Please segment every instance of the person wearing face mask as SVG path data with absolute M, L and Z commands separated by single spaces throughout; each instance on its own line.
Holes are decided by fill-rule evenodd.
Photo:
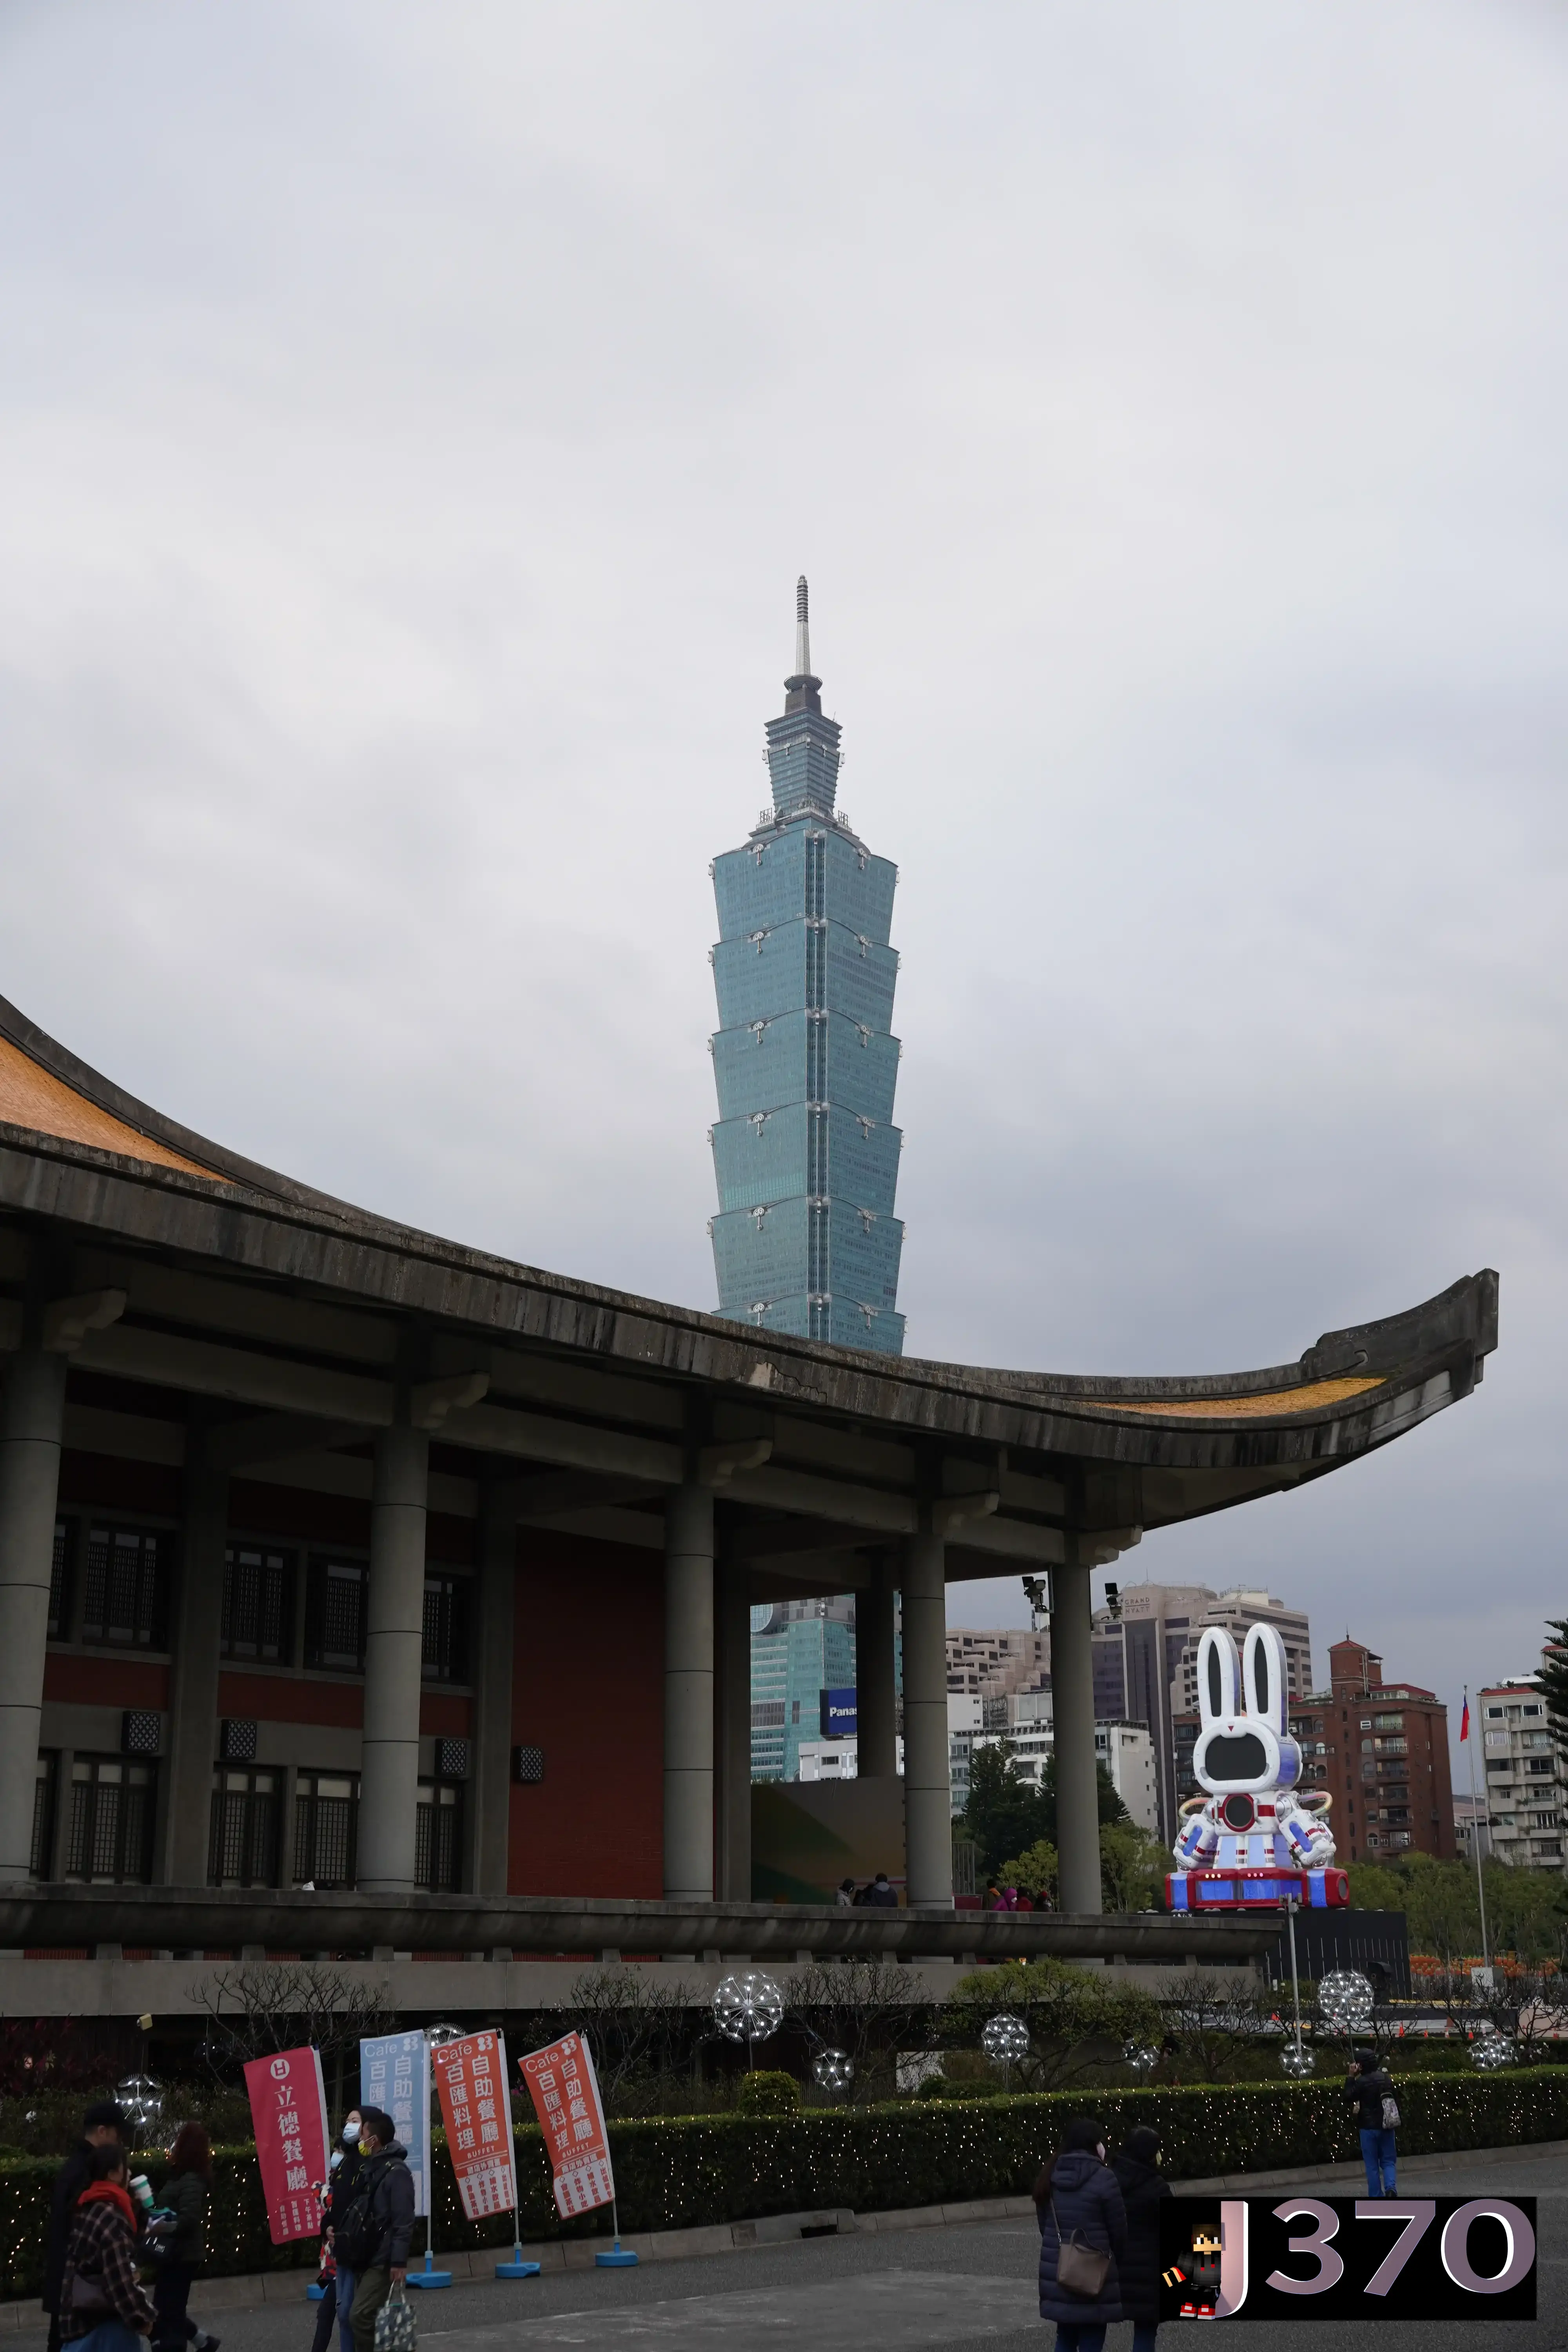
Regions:
M 1120 2273 L 1128 2257 L 1128 2225 L 1121 2186 L 1106 2162 L 1105 2130 L 1100 2123 L 1083 2116 L 1067 2124 L 1057 2155 L 1043 2169 L 1033 2189 L 1040 2232 L 1039 2306 L 1042 2318 L 1056 2323 L 1055 2352 L 1103 2352 L 1107 2325 L 1123 2317 Z
M 327 2294 L 318 2309 L 316 2333 L 311 2352 L 328 2352 L 335 2322 L 341 2352 L 353 2352 L 353 2339 L 349 2323 L 356 2281 L 341 2258 L 334 2241 L 333 2222 L 345 2213 L 354 2196 L 363 2160 L 361 2150 L 362 2118 L 359 2107 L 349 2110 L 342 2128 L 341 2144 L 331 2158 L 330 2177 L 323 2200 L 326 2224 L 323 2282 Z

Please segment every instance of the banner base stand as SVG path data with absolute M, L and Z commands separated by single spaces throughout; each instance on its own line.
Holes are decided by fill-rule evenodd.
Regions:
M 639 2257 L 635 2251 L 623 2250 L 617 2236 L 611 2251 L 599 2252 L 595 2257 L 595 2267 L 623 2267 L 637 2266 Z
M 436 2270 L 433 2266 L 431 2254 L 427 2250 L 424 2271 L 408 2270 L 405 2276 L 405 2286 L 423 2290 L 447 2288 L 453 2284 L 452 2273 Z
M 536 2262 L 516 2259 L 495 2264 L 494 2274 L 499 2279 L 518 2279 L 540 2275 L 542 2271 L 542 2265 Z

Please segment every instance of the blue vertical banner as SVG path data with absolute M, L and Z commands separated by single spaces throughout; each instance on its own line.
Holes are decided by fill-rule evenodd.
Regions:
M 422 2032 L 361 2040 L 361 2104 L 381 2108 L 392 2117 L 398 2139 L 407 2150 L 407 2166 L 415 2185 L 415 2213 L 426 2217 L 430 2210 L 430 2060 L 428 2041 Z

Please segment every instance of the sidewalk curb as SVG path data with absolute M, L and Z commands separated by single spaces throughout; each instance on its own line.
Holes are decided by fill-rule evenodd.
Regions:
M 1026 2195 L 858 2213 L 850 2209 L 823 2209 L 678 2230 L 623 2233 L 621 2244 L 646 2263 L 685 2260 L 802 2241 L 813 2235 L 879 2234 L 1033 2218 L 1034 2200 Z M 303 2315 L 310 2308 L 304 2293 L 313 2273 L 304 2268 L 197 2281 L 192 2297 L 195 2316 L 288 2305 Z M 1197 2195 L 1253 2192 L 1363 2179 L 1360 2164 L 1345 2162 L 1247 2174 L 1172 2179 L 1176 2192 Z M 1479 2149 L 1438 2151 L 1401 2160 L 1401 2171 L 1464 2160 L 1475 2167 L 1568 2156 L 1568 2141 L 1552 2141 Z M 523 2243 L 523 2258 L 539 2263 L 544 2273 L 587 2270 L 613 2241 L 605 2237 Z M 500 2246 L 471 2252 L 437 2252 L 438 2263 L 464 2284 L 492 2283 L 495 2263 L 509 2257 L 510 2249 Z M 0 2334 L 16 2335 L 29 2327 L 44 2332 L 44 2316 L 34 2300 L 0 2304 Z

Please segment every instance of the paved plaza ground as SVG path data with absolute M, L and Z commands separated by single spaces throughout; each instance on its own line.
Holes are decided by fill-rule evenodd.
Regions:
M 468 2282 L 416 2303 L 421 2344 L 440 2352 L 662 2352 L 666 2347 L 711 2352 L 890 2352 L 940 2346 L 947 2352 L 1047 2352 L 1055 2334 L 1038 2319 L 1035 2284 L 1037 2237 L 1033 2221 L 958 2224 L 890 2234 L 856 2233 L 716 2256 L 648 2264 L 632 2272 L 562 2272 L 524 2283 Z M 1232 2352 L 1324 2352 L 1351 2334 L 1377 2352 L 1487 2352 L 1508 2344 L 1536 2352 L 1568 2352 L 1568 2159 L 1523 2148 L 1517 2155 L 1416 2158 L 1399 2168 L 1402 2191 L 1442 2195 L 1531 2193 L 1540 2200 L 1540 2315 L 1534 2326 L 1476 2320 L 1447 2326 L 1225 2324 Z M 315 2311 L 301 2298 L 296 2315 L 287 2306 L 214 2311 L 225 2352 L 309 2352 Z M 1109 2331 L 1108 2352 L 1126 2352 L 1131 2330 L 1126 2325 Z M 44 2342 L 28 2328 L 10 2338 L 20 2352 Z M 1353 2180 L 1322 2183 L 1323 2193 L 1354 2194 Z M 1163 2330 L 1162 2344 L 1174 2345 L 1180 2325 Z

